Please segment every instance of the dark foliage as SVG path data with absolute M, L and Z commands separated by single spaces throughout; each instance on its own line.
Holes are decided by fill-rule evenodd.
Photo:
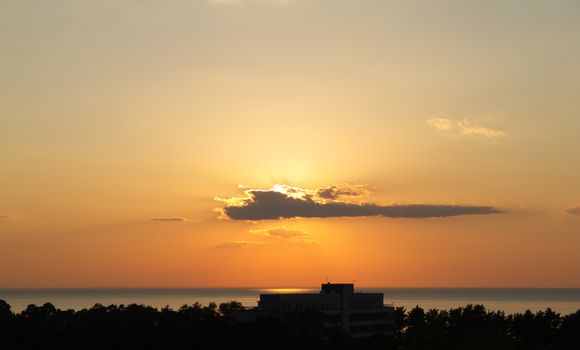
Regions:
M 293 315 L 282 322 L 271 319 L 262 319 L 254 322 L 238 323 L 231 317 L 231 313 L 244 308 L 239 302 L 233 302 L 203 306 L 197 303 L 182 306 L 177 312 L 167 307 L 160 310 L 142 305 L 99 305 L 78 311 L 58 309 L 48 303 L 41 306 L 30 305 L 22 312 L 15 314 L 7 303 L 0 299 L 0 349 L 240 349 L 463 349 L 512 349 L 516 350 L 551 349 L 580 350 L 580 311 L 563 317 L 549 309 L 535 313 L 529 312 L 507 316 L 502 312 L 488 311 L 481 305 L 472 305 L 447 311 L 434 309 L 426 311 L 417 306 L 408 312 L 403 308 L 395 309 L 395 337 L 378 336 L 356 339 L 342 333 L 329 333 L 320 327 L 316 314 Z

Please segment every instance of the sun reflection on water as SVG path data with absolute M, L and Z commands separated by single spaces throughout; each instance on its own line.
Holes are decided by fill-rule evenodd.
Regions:
M 315 292 L 315 290 L 314 289 L 304 288 L 268 288 L 264 289 L 257 289 L 258 292 L 269 293 L 286 293 L 284 294 L 293 293 L 308 293 Z

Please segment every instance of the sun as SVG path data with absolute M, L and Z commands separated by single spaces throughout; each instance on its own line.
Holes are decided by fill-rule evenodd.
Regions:
M 280 184 L 275 184 L 272 188 L 272 190 L 283 194 L 288 194 L 287 188 L 288 187 Z

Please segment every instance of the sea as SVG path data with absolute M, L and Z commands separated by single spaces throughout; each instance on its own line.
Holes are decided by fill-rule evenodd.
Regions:
M 318 292 L 320 288 L 266 288 L 198 288 L 156 289 L 149 289 L 0 289 L 0 298 L 10 304 L 13 312 L 20 312 L 30 304 L 41 305 L 48 302 L 63 310 L 70 309 L 78 310 L 91 307 L 96 304 L 109 305 L 114 304 L 118 305 L 141 304 L 159 308 L 168 307 L 177 309 L 183 305 L 190 305 L 196 302 L 205 305 L 237 300 L 247 307 L 255 307 L 261 293 L 291 293 Z M 528 288 L 363 288 L 355 291 L 360 292 L 377 292 L 384 293 L 384 303 L 405 307 L 408 311 L 417 305 L 425 309 L 447 309 L 465 306 L 469 304 L 482 304 L 489 310 L 501 310 L 507 314 L 524 312 L 528 309 L 535 312 L 549 308 L 564 315 L 575 312 L 580 309 L 580 289 Z

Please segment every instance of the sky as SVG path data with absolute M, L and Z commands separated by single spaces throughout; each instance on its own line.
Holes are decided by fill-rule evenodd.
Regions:
M 212 0 L 52 0 L 0 1 L 0 288 L 101 287 L 310 287 L 326 281 L 351 282 L 363 287 L 580 287 L 580 136 L 580 2 L 570 0 L 540 1 Z

